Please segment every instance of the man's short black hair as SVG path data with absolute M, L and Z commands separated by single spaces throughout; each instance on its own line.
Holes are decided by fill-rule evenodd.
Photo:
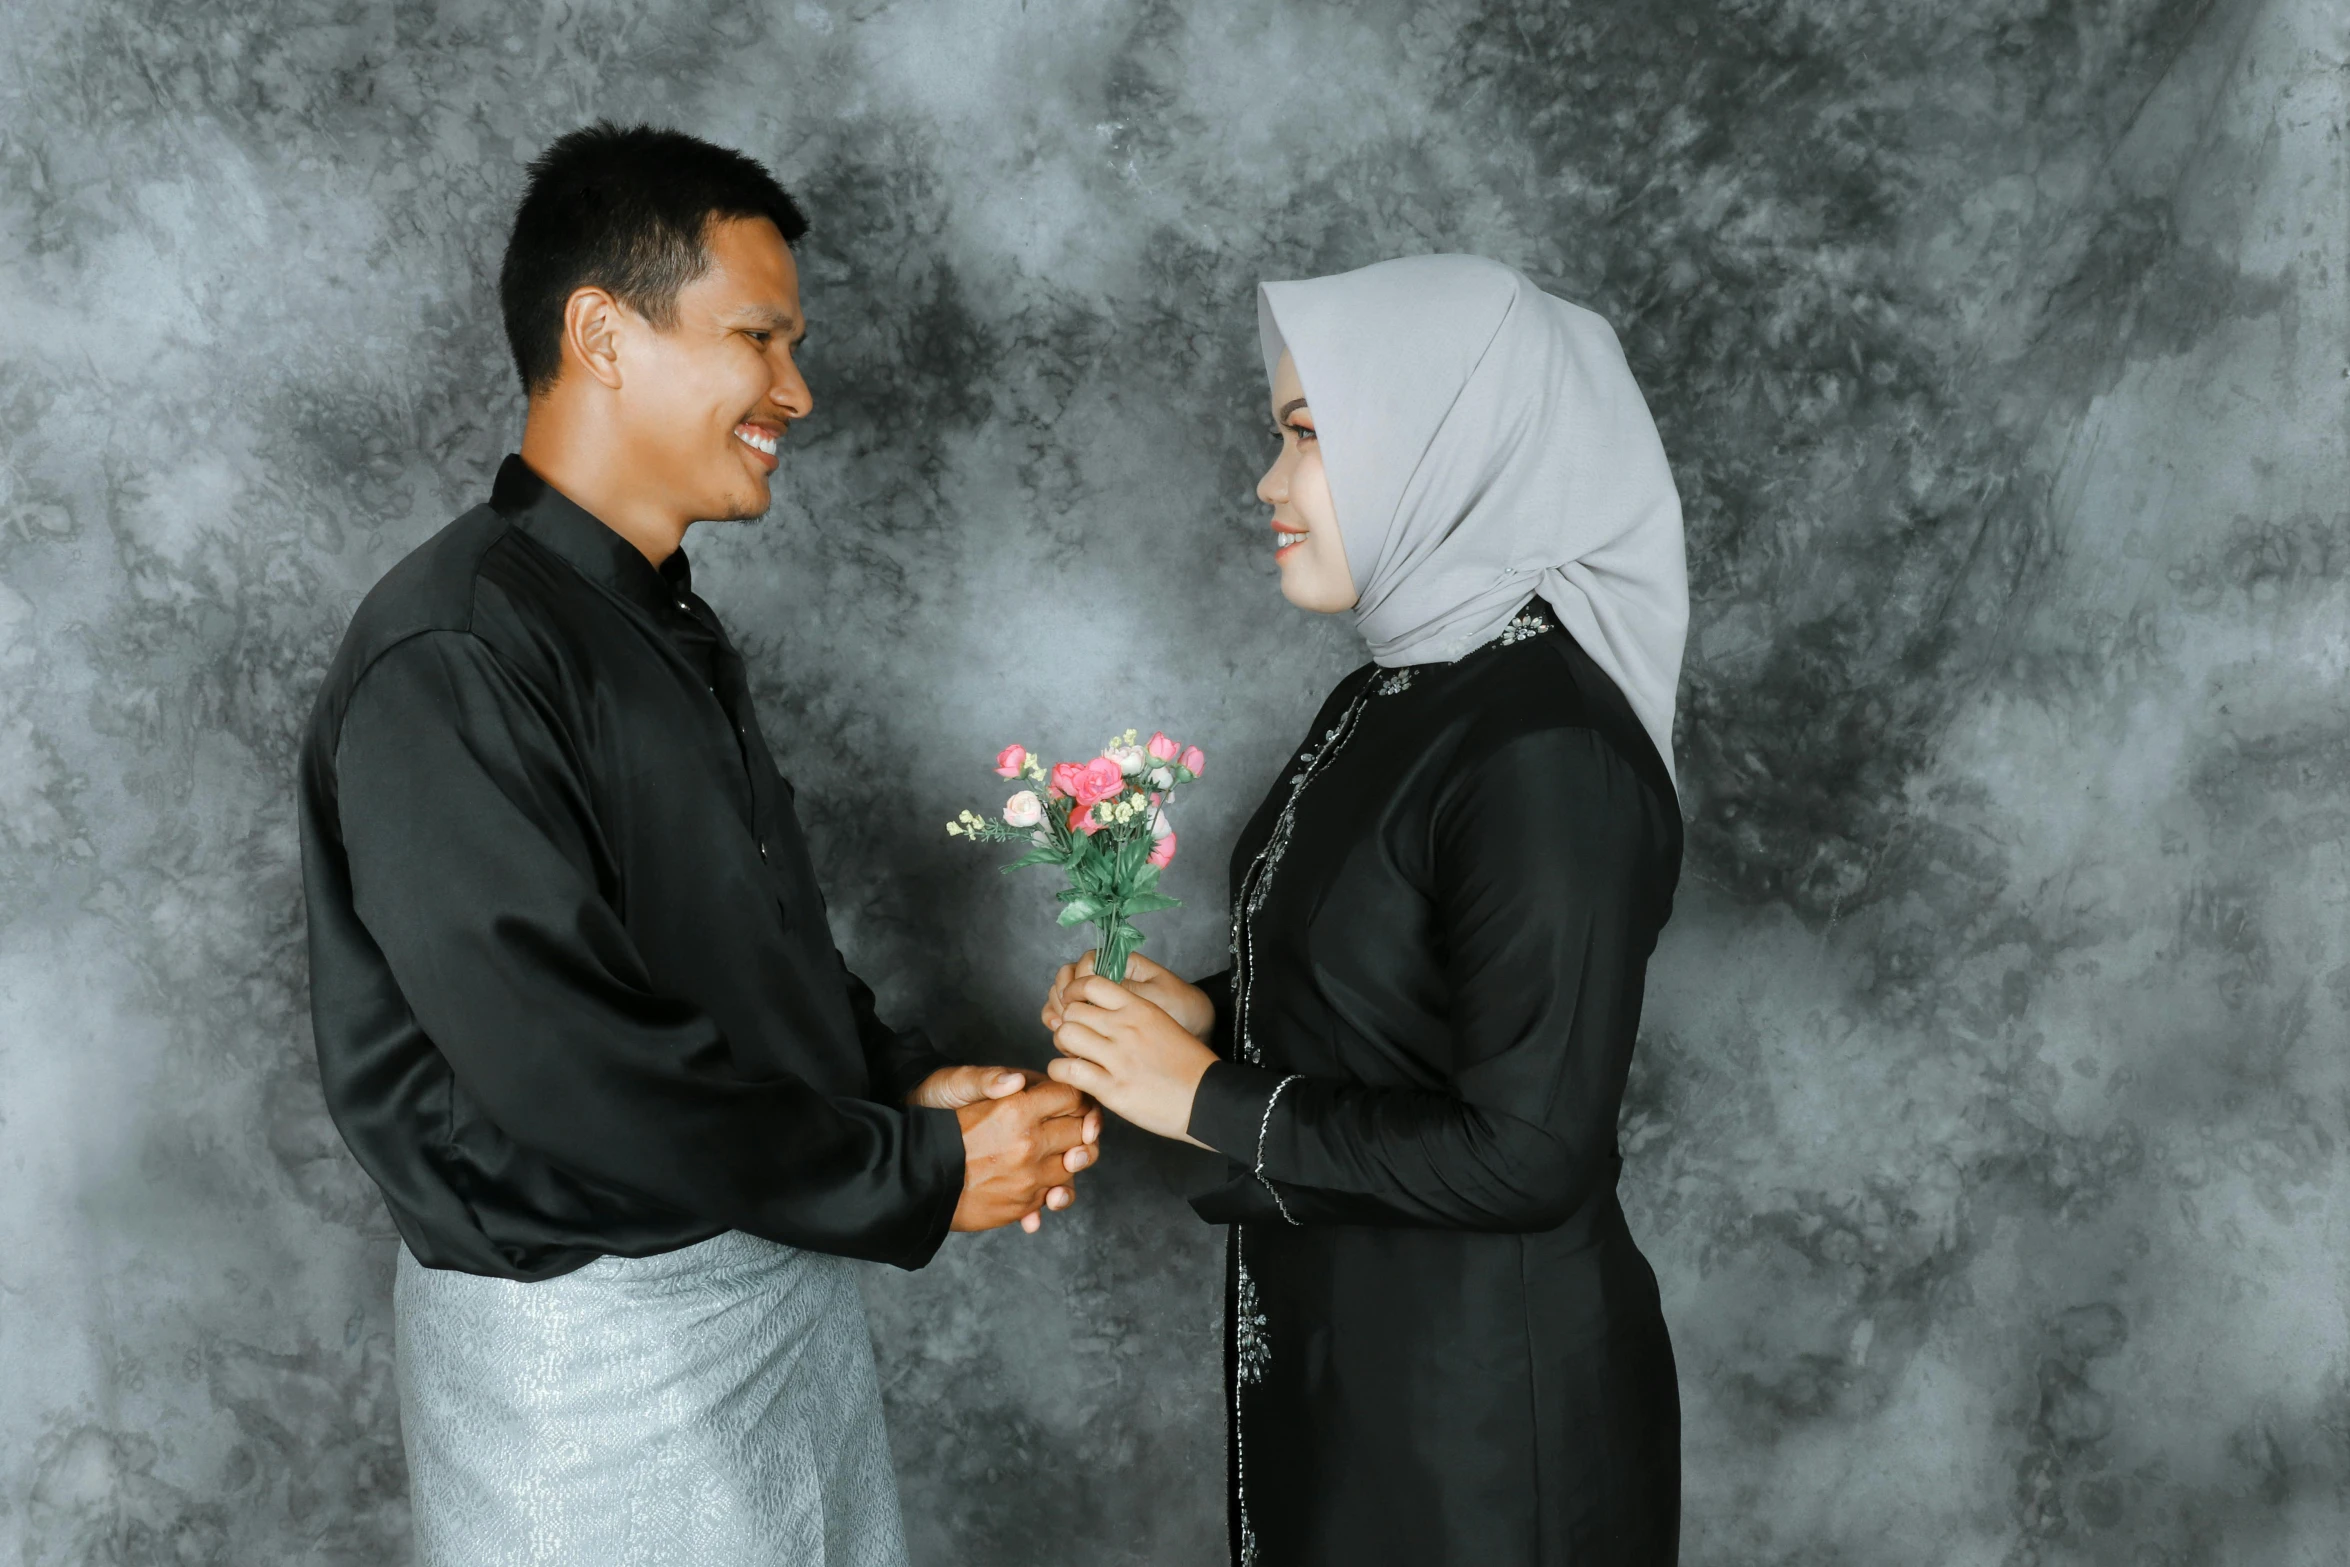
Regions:
M 712 219 L 764 217 L 772 221 L 787 243 L 797 243 L 808 223 L 794 200 L 762 165 L 743 154 L 677 131 L 644 125 L 623 128 L 601 120 L 557 139 L 533 162 L 502 263 L 499 292 L 506 333 L 525 391 L 535 395 L 555 380 L 560 370 L 564 309 L 570 294 L 584 286 L 602 287 L 660 328 L 673 326 L 677 292 L 708 269 L 705 233 Z

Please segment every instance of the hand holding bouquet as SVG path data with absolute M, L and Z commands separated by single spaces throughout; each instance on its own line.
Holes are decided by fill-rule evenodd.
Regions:
M 1178 842 L 1166 808 L 1176 789 L 1197 780 L 1204 768 L 1204 753 L 1156 733 L 1144 744 L 1130 728 L 1089 761 L 1045 766 L 1022 745 L 1009 745 L 997 756 L 996 774 L 1045 788 L 1024 788 L 1010 797 L 996 821 L 966 810 L 947 826 L 947 833 L 981 842 L 1025 841 L 1033 846 L 1004 870 L 1047 864 L 1062 866 L 1070 884 L 1056 895 L 1064 905 L 1058 923 L 1065 927 L 1090 922 L 1101 928 L 1095 971 L 1116 982 L 1124 979 L 1128 958 L 1144 939 L 1131 916 L 1179 906 L 1179 901 L 1156 891 L 1160 871 L 1173 859 Z

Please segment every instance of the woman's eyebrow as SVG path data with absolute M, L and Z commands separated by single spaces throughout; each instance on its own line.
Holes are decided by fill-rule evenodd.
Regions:
M 1282 406 L 1276 413 L 1276 421 L 1285 420 L 1295 411 L 1306 406 L 1307 398 L 1299 397 Z

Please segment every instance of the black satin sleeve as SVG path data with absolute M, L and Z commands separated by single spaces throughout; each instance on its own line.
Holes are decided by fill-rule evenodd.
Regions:
M 1629 1054 L 1619 1009 L 1636 1005 L 1645 959 L 1642 823 L 1652 814 L 1645 783 L 1613 747 L 1590 729 L 1547 729 L 1520 735 L 1448 783 L 1433 809 L 1433 892 L 1452 1012 L 1454 1073 L 1446 1090 L 1386 1088 L 1314 1076 L 1292 1080 L 1265 1114 L 1283 1074 L 1223 1059 L 1209 1068 L 1195 1097 L 1189 1132 L 1243 1167 L 1228 1184 L 1193 1201 L 1210 1222 L 1280 1221 L 1530 1232 L 1555 1228 L 1615 1178 L 1617 1116 Z
M 953 1064 L 935 1049 L 926 1032 L 918 1029 L 894 1029 L 880 1019 L 872 990 L 847 968 L 843 959 L 842 972 L 858 1035 L 873 1083 L 875 1099 L 887 1105 L 902 1105 L 914 1088 L 935 1071 Z
M 1225 970 L 1193 982 L 1207 996 L 1213 1009 L 1214 1024 L 1208 1044 L 1218 1057 L 1229 1060 L 1232 1056 L 1231 971 Z
M 474 635 L 440 630 L 412 637 L 383 654 L 358 682 L 339 735 L 340 818 L 354 908 L 462 1094 L 510 1139 L 561 1168 L 722 1225 L 828 1253 L 919 1267 L 944 1239 L 961 1188 L 963 1148 L 953 1114 L 822 1093 L 797 1076 L 742 1077 L 716 1022 L 693 1004 L 658 992 L 616 906 L 589 783 L 539 692 Z M 902 1039 L 879 1044 L 868 991 L 855 986 L 867 1049 L 900 1076 L 916 1063 Z M 369 1114 L 370 1095 L 327 1085 L 339 1117 Z

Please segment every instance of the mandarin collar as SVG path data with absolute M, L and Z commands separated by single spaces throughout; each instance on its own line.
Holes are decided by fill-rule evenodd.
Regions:
M 680 598 L 691 590 L 691 565 L 682 546 L 656 568 L 636 546 L 545 481 L 517 454 L 509 454 L 496 474 L 489 506 L 594 582 L 652 611 L 669 611 L 681 607 Z

